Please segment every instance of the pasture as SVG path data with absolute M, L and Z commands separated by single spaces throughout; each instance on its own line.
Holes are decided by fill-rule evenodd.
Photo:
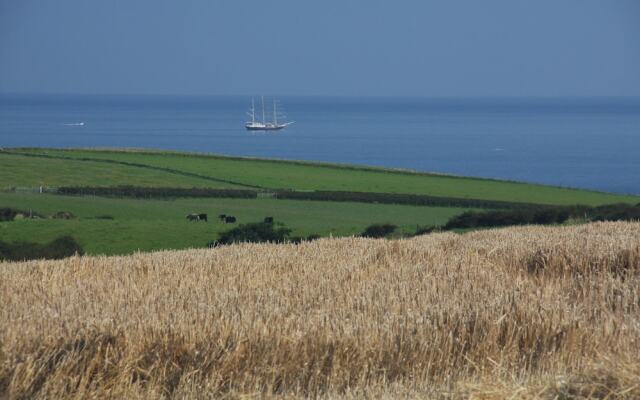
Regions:
M 138 188 L 188 188 L 272 190 L 287 189 L 300 196 L 311 191 L 325 190 L 351 192 L 397 193 L 446 197 L 454 200 L 469 199 L 510 202 L 519 208 L 521 203 L 594 205 L 618 202 L 639 203 L 638 197 L 494 180 L 448 176 L 368 167 L 227 157 L 201 154 L 134 150 L 2 149 L 0 154 L 0 207 L 11 207 L 47 215 L 60 211 L 71 212 L 77 217 L 71 220 L 33 219 L 0 223 L 0 242 L 26 241 L 45 243 L 63 235 L 73 236 L 88 254 L 127 254 L 138 251 L 202 247 L 232 226 L 220 223 L 214 216 L 225 214 L 236 216 L 239 223 L 259 222 L 268 215 L 292 229 L 292 236 L 306 237 L 311 234 L 326 236 L 343 236 L 356 235 L 372 224 L 393 224 L 399 227 L 396 236 L 415 233 L 417 226 L 443 225 L 452 217 L 474 207 L 477 203 L 433 203 L 444 207 L 384 204 L 376 198 L 370 203 L 333 201 L 336 197 L 314 200 L 274 199 L 271 192 L 253 199 L 205 198 L 175 198 L 138 200 L 110 197 L 78 197 L 37 193 L 40 186 L 54 189 L 61 186 L 93 186 L 107 188 L 126 185 Z M 207 213 L 211 218 L 208 222 L 189 223 L 185 217 L 192 213 Z
M 0 152 L 0 188 L 21 187 L 58 186 L 86 186 L 96 184 L 103 186 L 115 186 L 122 185 L 145 186 L 201 187 L 232 187 L 232 185 L 154 170 L 118 164 L 106 164 L 102 162 L 38 158 Z
M 0 205 L 22 209 L 30 209 L 44 215 L 49 215 L 59 211 L 69 211 L 78 218 L 70 220 L 41 219 L 0 222 L 0 241 L 35 241 L 44 243 L 62 235 L 71 235 L 79 241 L 85 251 L 90 254 L 125 254 L 139 251 L 204 247 L 208 241 L 215 239 L 219 233 L 236 225 L 222 224 L 216 217 L 221 213 L 236 216 L 239 223 L 258 222 L 269 216 L 291 228 L 293 236 L 306 236 L 313 234 L 343 236 L 361 233 L 369 224 L 390 222 L 400 226 L 400 233 L 414 233 L 417 225 L 443 224 L 451 217 L 464 211 L 464 209 L 452 208 L 307 201 L 279 200 L 266 198 L 252 199 L 196 199 L 144 200 L 64 196 L 45 194 L 15 193 L 0 193 Z M 191 213 L 208 213 L 209 222 L 188 222 L 185 216 Z M 107 215 L 114 219 L 102 219 Z

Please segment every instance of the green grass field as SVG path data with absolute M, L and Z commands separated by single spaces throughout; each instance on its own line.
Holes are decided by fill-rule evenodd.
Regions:
M 0 188 L 19 187 L 56 186 L 86 186 L 98 184 L 102 186 L 115 186 L 125 184 L 139 186 L 205 187 L 234 187 L 232 185 L 186 176 L 177 175 L 155 170 L 116 164 L 107 164 L 99 162 L 36 158 L 0 152 Z
M 209 240 L 216 239 L 219 233 L 234 226 L 221 223 L 215 217 L 220 214 L 236 215 L 239 223 L 257 222 L 269 215 L 293 230 L 293 235 L 306 236 L 313 233 L 338 236 L 357 234 L 370 224 L 391 222 L 399 226 L 402 232 L 414 233 L 417 224 L 424 225 L 440 224 L 464 210 L 455 208 L 425 207 L 412 206 L 261 199 L 254 200 L 226 199 L 133 200 L 92 197 L 67 197 L 43 194 L 0 193 L 0 207 L 7 206 L 49 215 L 59 211 L 71 211 L 77 218 L 72 220 L 28 219 L 0 223 L 0 241 L 33 241 L 44 243 L 62 235 L 71 235 L 79 241 L 87 253 L 94 254 L 125 254 L 139 250 L 143 251 L 197 247 L 204 247 Z M 188 222 L 184 216 L 193 212 L 209 214 L 209 222 Z M 113 220 L 95 219 L 105 215 L 113 216 Z
M 88 173 L 77 184 L 108 186 L 114 183 L 151 186 L 225 187 L 246 185 L 277 189 L 351 191 L 419 194 L 448 197 L 564 205 L 576 204 L 595 205 L 619 202 L 638 203 L 640 196 L 624 196 L 606 193 L 496 180 L 457 177 L 360 167 L 237 158 L 165 152 L 86 150 L 22 149 L 17 151 L 38 155 L 107 161 L 103 173 L 94 172 Z M 59 173 L 59 169 L 41 169 L 41 177 L 24 167 L 24 174 L 31 176 L 31 181 L 39 181 L 51 186 L 68 184 L 69 179 Z M 13 178 L 1 178 L 0 186 L 20 186 L 22 164 L 14 165 Z M 122 178 L 115 166 L 120 166 L 137 169 L 143 175 L 133 174 L 130 181 Z M 213 180 L 196 179 L 189 181 L 179 173 L 193 174 Z M 95 161 L 57 160 L 71 163 L 80 162 L 96 168 Z M 113 161 L 141 165 L 137 167 L 115 164 Z M 173 169 L 172 173 L 149 168 L 160 168 Z M 117 176 L 108 175 L 113 168 Z M 12 155 L 0 155 L 5 158 L 16 157 Z M 158 177 L 153 172 L 165 174 Z M 42 158 L 47 161 L 55 160 Z
M 70 235 L 77 239 L 88 254 L 123 254 L 140 251 L 202 247 L 233 225 L 224 225 L 215 218 L 219 214 L 235 215 L 240 223 L 258 222 L 268 215 L 292 229 L 294 237 L 312 234 L 341 236 L 357 234 L 373 223 L 391 223 L 400 226 L 398 234 L 414 234 L 417 225 L 440 225 L 466 209 L 455 208 L 319 201 L 285 200 L 267 198 L 249 199 L 187 198 L 168 200 L 143 200 L 37 194 L 36 187 L 83 186 L 116 186 L 238 188 L 351 191 L 416 194 L 460 198 L 563 205 L 570 204 L 596 205 L 620 202 L 639 203 L 638 197 L 494 180 L 445 176 L 363 167 L 235 158 L 218 156 L 168 152 L 97 150 L 5 149 L 0 152 L 0 188 L 22 188 L 16 192 L 0 192 L 0 207 L 10 207 L 49 215 L 59 211 L 69 211 L 78 217 L 72 220 L 28 219 L 0 223 L 0 241 L 28 241 L 44 243 L 63 235 Z M 185 217 L 188 213 L 208 213 L 211 222 L 188 222 Z M 114 219 L 97 219 L 105 214 Z

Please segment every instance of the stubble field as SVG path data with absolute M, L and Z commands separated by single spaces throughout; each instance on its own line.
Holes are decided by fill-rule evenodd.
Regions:
M 40 261 L 0 264 L 0 398 L 87 398 L 193 398 L 257 396 L 352 398 L 368 397 L 491 398 L 640 398 L 640 223 L 599 223 L 566 227 L 525 227 L 475 232 L 462 235 L 446 233 L 393 241 L 356 238 L 324 239 L 299 245 L 244 244 L 209 250 L 186 250 L 117 257 L 79 257 L 58 261 Z

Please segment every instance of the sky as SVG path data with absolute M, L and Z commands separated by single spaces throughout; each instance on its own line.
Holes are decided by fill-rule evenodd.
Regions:
M 0 0 L 0 93 L 155 94 L 212 95 L 250 95 L 263 93 L 280 95 L 395 96 L 640 96 L 640 0 L 323 0 Z

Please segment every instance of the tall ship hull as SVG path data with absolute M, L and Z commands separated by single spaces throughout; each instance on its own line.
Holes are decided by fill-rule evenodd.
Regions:
M 275 126 L 265 126 L 248 124 L 244 126 L 246 127 L 245 128 L 250 131 L 276 131 L 284 129 L 285 127 L 289 125 L 290 124 L 286 124 Z

